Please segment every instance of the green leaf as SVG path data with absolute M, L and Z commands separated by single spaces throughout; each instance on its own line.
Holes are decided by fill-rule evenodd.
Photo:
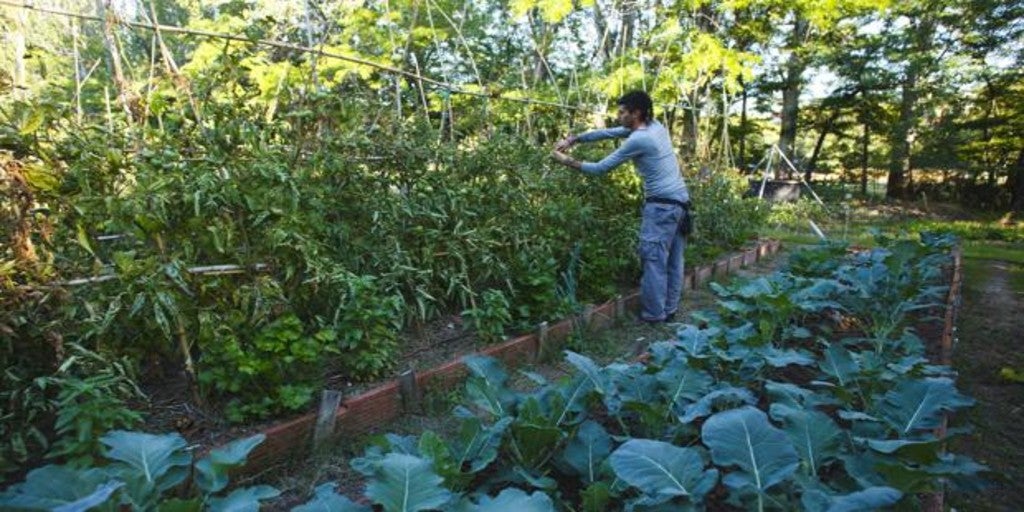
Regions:
M 873 450 L 887 455 L 896 454 L 902 461 L 911 461 L 918 465 L 934 463 L 939 460 L 943 440 L 934 438 L 922 440 L 896 439 L 866 439 L 868 446 Z M 855 438 L 859 441 L 864 441 L 864 438 Z
M 685 424 L 690 423 L 699 418 L 710 415 L 713 411 L 714 406 L 725 404 L 745 404 L 752 405 L 757 401 L 753 394 L 747 389 L 728 386 L 711 392 L 705 395 L 698 401 L 687 406 L 684 410 L 683 415 L 679 416 L 679 420 Z
M 599 481 L 593 483 L 580 493 L 582 502 L 580 508 L 581 512 L 604 512 L 608 510 L 608 506 L 611 501 L 611 489 L 608 483 L 603 481 Z
M 710 345 L 711 338 L 719 333 L 718 328 L 700 329 L 695 326 L 687 324 L 680 329 L 677 334 L 678 340 L 678 346 L 691 356 L 700 356 L 705 353 Z
M 200 489 L 208 493 L 215 493 L 224 489 L 229 482 L 228 470 L 243 465 L 248 455 L 254 448 L 265 440 L 265 434 L 260 434 L 235 441 L 221 448 L 213 450 L 195 465 L 196 473 L 195 480 Z
M 696 401 L 706 394 L 709 387 L 714 383 L 714 379 L 706 372 L 689 367 L 683 359 L 679 358 L 672 362 L 657 374 L 657 379 L 668 399 L 668 403 L 670 407 L 681 405 L 683 400 Z
M 714 487 L 718 479 L 718 471 L 714 469 L 704 471 L 705 462 L 699 451 L 693 448 L 681 448 L 664 442 L 644 439 L 631 439 L 614 451 L 610 459 L 612 467 L 618 477 L 657 502 L 664 502 L 678 496 L 687 496 L 693 501 L 700 501 L 706 493 Z
M 556 407 L 558 415 L 555 419 L 555 426 L 559 426 L 567 420 L 570 420 L 573 415 L 583 412 L 585 407 L 583 399 L 592 389 L 592 382 L 588 379 L 582 376 L 578 376 L 574 378 L 569 386 L 559 386 L 556 391 L 564 401 L 559 407 Z
M 19 129 L 19 134 L 24 135 L 29 135 L 34 133 L 42 125 L 45 120 L 45 112 L 43 108 L 36 106 L 29 111 L 27 115 L 21 116 Z
M 835 378 L 838 382 L 840 386 L 845 386 L 855 380 L 859 370 L 858 366 L 849 351 L 837 344 L 832 344 L 824 351 L 824 359 L 820 362 L 820 367 L 824 373 Z
M 0 495 L 0 510 L 58 510 L 62 512 L 75 512 L 89 510 L 107 502 L 115 492 L 123 486 L 123 482 L 112 479 L 108 473 L 101 469 L 81 470 L 64 466 L 49 465 L 30 471 L 24 482 L 12 486 Z M 117 503 L 111 503 L 105 510 L 114 510 Z
M 784 430 L 796 448 L 804 462 L 810 475 L 817 476 L 823 462 L 839 455 L 839 450 L 842 437 L 842 432 L 829 416 L 818 411 L 807 409 L 801 409 L 777 403 L 770 406 L 770 417 L 782 422 Z
M 593 421 L 586 421 L 581 426 L 565 448 L 563 455 L 564 461 L 578 473 L 586 484 L 591 484 L 597 480 L 599 466 L 611 452 L 611 438 L 601 425 Z
M 57 190 L 60 185 L 60 180 L 57 175 L 44 165 L 36 163 L 28 163 L 24 165 L 23 172 L 25 180 L 35 191 L 52 192 Z
M 559 427 L 534 423 L 514 422 L 511 427 L 513 441 L 518 450 L 519 459 L 522 464 L 531 468 L 536 468 L 549 459 L 552 454 L 562 440 L 565 434 Z
M 95 258 L 96 256 L 95 252 L 90 241 L 90 238 L 84 227 L 81 223 L 76 223 L 76 240 L 79 246 L 86 250 L 91 255 Z
M 201 512 L 203 504 L 201 498 L 188 499 L 188 500 L 177 498 L 163 501 L 159 504 L 158 512 Z
M 458 437 L 451 448 L 458 467 L 462 468 L 469 464 L 469 472 L 474 473 L 481 471 L 491 464 L 497 458 L 500 445 L 507 428 L 513 421 L 511 417 L 504 418 L 490 427 L 485 426 L 480 420 L 474 417 L 464 418 Z
M 461 470 L 463 466 L 454 460 L 449 445 L 435 433 L 431 431 L 427 431 L 420 435 L 418 446 L 419 454 L 432 461 L 435 472 L 442 477 L 448 486 L 454 488 L 463 484 L 465 479 Z
M 473 375 L 467 380 L 466 387 L 468 398 L 475 404 L 496 417 L 507 416 L 515 402 L 515 395 L 504 386 L 508 378 L 506 373 L 494 358 L 472 355 L 463 358 L 464 363 Z
M 791 406 L 792 407 L 801 408 L 813 402 L 814 392 L 794 384 L 778 382 L 769 380 L 764 382 L 765 391 L 773 404 L 778 403 Z
M 888 392 L 879 406 L 880 415 L 903 437 L 915 431 L 933 429 L 939 426 L 944 411 L 952 411 L 972 405 L 975 401 L 960 394 L 949 378 L 928 378 L 927 379 L 902 381 L 896 388 Z
M 547 495 L 540 491 L 535 492 L 529 495 L 522 490 L 515 488 L 504 489 L 496 498 L 491 498 L 486 496 L 482 497 L 476 509 L 477 512 L 552 512 L 556 510 L 552 501 Z
M 371 512 L 371 508 L 367 506 L 357 505 L 347 498 L 335 492 L 336 483 L 327 483 L 316 486 L 314 498 L 309 501 L 292 509 L 292 512 Z
M 702 426 L 702 441 L 710 448 L 713 461 L 720 466 L 738 466 L 740 471 L 730 472 L 722 482 L 734 489 L 752 487 L 760 494 L 794 473 L 799 464 L 799 456 L 785 433 L 770 424 L 765 413 L 753 407 L 747 406 L 712 415 Z
M 260 501 L 267 499 L 274 498 L 280 495 L 280 491 L 270 486 L 261 485 L 253 487 L 240 489 L 234 491 L 224 498 L 213 498 L 209 500 L 207 512 L 258 512 L 261 507 Z
M 385 512 L 410 512 L 437 509 L 448 503 L 453 495 L 442 486 L 443 480 L 432 471 L 432 465 L 430 461 L 404 454 L 390 453 L 383 458 L 376 476 L 367 487 L 366 496 L 384 508 Z
M 805 351 L 797 350 L 783 350 L 776 347 L 769 347 L 760 353 L 771 366 L 777 368 L 782 368 L 790 365 L 809 366 L 814 364 L 816 360 L 813 356 Z
M 577 369 L 589 379 L 596 391 L 603 395 L 607 387 L 607 379 L 603 376 L 600 368 L 589 358 L 580 354 L 570 351 L 565 351 L 566 357 L 566 361 Z
M 125 476 L 138 476 L 144 484 L 140 490 L 145 495 L 150 488 L 160 492 L 165 491 L 181 483 L 186 478 L 192 455 L 184 451 L 187 442 L 178 434 L 155 435 L 144 433 L 118 430 L 109 432 L 99 439 L 107 448 L 105 454 L 107 458 L 123 463 L 127 467 L 119 473 Z M 142 496 L 136 495 L 137 501 Z
M 819 490 L 808 491 L 802 496 L 801 503 L 806 511 L 813 512 L 869 512 L 881 509 L 895 504 L 901 499 L 903 494 L 898 490 L 888 487 L 872 487 L 853 493 L 841 496 L 831 495 Z

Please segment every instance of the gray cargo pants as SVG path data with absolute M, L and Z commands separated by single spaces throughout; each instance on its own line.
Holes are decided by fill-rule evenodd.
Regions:
M 642 266 L 640 320 L 652 322 L 661 321 L 678 310 L 681 297 L 684 266 L 685 237 L 678 231 L 685 212 L 681 206 L 671 204 L 647 203 L 643 207 L 640 231 L 639 254 Z

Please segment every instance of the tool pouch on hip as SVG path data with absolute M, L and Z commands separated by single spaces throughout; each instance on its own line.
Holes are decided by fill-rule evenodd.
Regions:
M 694 212 L 692 206 L 684 208 L 684 213 L 682 221 L 680 222 L 679 229 L 680 234 L 686 237 L 690 236 L 694 228 Z

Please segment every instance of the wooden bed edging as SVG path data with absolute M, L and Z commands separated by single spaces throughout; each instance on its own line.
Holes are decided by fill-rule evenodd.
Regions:
M 465 354 L 431 369 L 414 372 L 411 377 L 412 396 L 404 397 L 399 377 L 355 396 L 344 398 L 335 413 L 335 429 L 329 436 L 337 438 L 355 436 L 368 433 L 408 412 L 409 404 L 418 404 L 422 399 L 424 390 L 449 390 L 460 384 L 469 373 L 462 360 Z M 613 326 L 617 318 L 636 308 L 639 303 L 639 291 L 634 292 L 586 309 L 582 314 L 553 323 L 542 322 L 533 333 L 517 336 L 479 350 L 473 353 L 494 357 L 510 368 L 521 366 L 555 354 L 575 329 L 602 330 Z M 250 453 L 247 464 L 235 472 L 237 476 L 251 475 L 291 458 L 306 456 L 311 452 L 313 436 L 318 414 L 315 410 L 304 415 L 279 422 L 261 430 L 267 438 Z M 761 240 L 757 246 L 738 253 L 724 255 L 714 262 L 687 270 L 683 289 L 695 289 L 704 285 L 715 277 L 721 277 L 779 251 L 781 244 L 778 240 Z
M 952 272 L 949 288 L 944 306 L 943 323 L 941 333 L 938 340 L 927 340 L 938 344 L 939 351 L 938 364 L 951 367 L 957 317 L 961 300 L 963 276 L 963 258 L 962 247 L 958 245 L 951 252 L 952 260 Z M 921 495 L 922 512 L 943 512 L 945 508 L 945 490 L 941 490 Z M 943 413 L 941 424 L 935 431 L 936 437 L 941 439 L 946 436 L 949 420 L 949 412 Z

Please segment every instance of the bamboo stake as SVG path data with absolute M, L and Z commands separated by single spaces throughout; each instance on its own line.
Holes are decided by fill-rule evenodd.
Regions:
M 74 75 L 75 81 L 75 93 L 76 117 L 78 124 L 82 124 L 84 115 L 81 99 L 82 82 L 81 69 L 81 58 L 79 50 L 78 37 L 78 24 L 76 19 L 70 19 L 71 36 L 73 45 Z
M 132 123 L 132 115 L 127 91 L 128 85 L 124 75 L 119 47 L 114 33 L 115 19 L 113 15 L 108 12 L 110 0 L 96 0 L 96 6 L 97 12 L 103 15 L 102 19 L 104 23 L 103 33 L 104 43 L 109 55 L 109 63 L 114 80 L 114 83 L 117 88 L 119 101 L 125 113 L 128 124 Z
M 151 0 L 150 3 L 151 23 L 158 43 L 165 67 L 178 87 L 184 90 L 189 102 L 196 123 L 202 125 L 202 120 L 196 99 L 192 92 L 190 83 L 187 78 L 182 75 L 171 53 L 164 42 L 161 32 L 162 27 L 159 23 L 155 3 Z

